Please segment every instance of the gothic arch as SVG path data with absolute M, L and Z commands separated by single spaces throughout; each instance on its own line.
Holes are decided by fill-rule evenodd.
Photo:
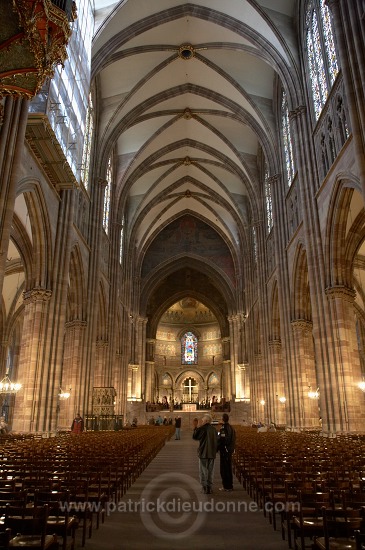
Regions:
M 280 320 L 279 299 L 278 286 L 277 281 L 275 281 L 272 289 L 271 298 L 271 340 L 276 341 L 280 341 L 281 339 Z
M 298 244 L 294 261 L 292 279 L 292 286 L 293 290 L 292 297 L 292 319 L 294 320 L 301 319 L 310 321 L 312 318 L 310 297 L 307 260 L 306 252 L 304 247 L 302 244 Z
M 357 182 L 350 176 L 341 173 L 338 177 L 332 193 L 327 219 L 325 248 L 326 252 L 325 260 L 326 270 L 326 287 L 342 285 L 351 289 L 353 286 L 353 262 L 357 251 L 365 237 L 363 226 L 365 217 L 365 211 L 363 207 L 357 206 L 363 204 L 362 197 Z M 356 201 L 357 193 L 360 199 Z
M 69 271 L 68 303 L 67 312 L 67 322 L 75 320 L 84 320 L 86 315 L 85 310 L 85 282 L 83 266 L 80 249 L 78 244 L 75 244 L 71 252 L 70 258 Z
M 193 323 L 189 325 L 186 325 L 186 327 L 180 330 L 177 334 L 177 338 L 180 342 L 181 340 L 185 333 L 190 331 L 191 332 L 196 336 L 198 340 L 201 338 L 201 334 L 200 330 L 195 327 Z
M 103 284 L 100 280 L 99 284 L 98 301 L 98 311 L 97 320 L 98 318 L 97 329 L 96 340 L 99 342 L 107 342 L 107 303 L 106 292 Z
M 178 374 L 175 380 L 175 386 L 176 388 L 178 384 L 182 383 L 183 380 L 188 377 L 193 377 L 193 376 L 199 379 L 200 383 L 204 386 L 205 382 L 203 375 L 196 369 L 196 370 L 190 367 L 185 369 L 180 373 Z
M 23 193 L 27 209 L 31 228 L 32 240 L 32 260 L 31 264 L 32 268 L 29 272 L 29 276 L 26 282 L 26 290 L 30 290 L 37 287 L 48 289 L 51 284 L 51 279 L 53 252 L 51 233 L 50 231 L 51 225 L 44 195 L 39 183 L 32 180 L 24 180 L 18 187 L 17 197 Z

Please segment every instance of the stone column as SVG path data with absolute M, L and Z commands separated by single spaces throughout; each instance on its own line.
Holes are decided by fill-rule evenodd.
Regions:
M 123 414 L 124 418 L 124 422 L 126 420 L 127 408 L 128 384 L 129 381 L 128 376 L 128 363 L 126 362 L 125 355 L 121 353 L 117 353 L 117 359 L 119 366 L 118 375 L 118 379 L 114 386 L 117 388 L 117 397 L 118 401 L 117 403 L 119 414 Z
M 89 239 L 90 251 L 88 276 L 87 317 L 87 323 L 84 343 L 85 349 L 85 360 L 86 364 L 84 402 L 80 405 L 84 413 L 92 411 L 92 391 L 94 380 L 94 368 L 96 344 L 96 333 L 98 305 L 98 288 L 100 273 L 100 247 L 102 227 L 102 222 L 105 188 L 107 184 L 107 180 L 97 177 L 93 179 L 91 190 L 92 196 L 92 208 L 90 214 L 90 232 Z
M 119 212 L 111 207 L 110 214 L 110 254 L 109 269 L 110 279 L 108 309 L 108 326 L 107 326 L 109 345 L 105 367 L 107 374 L 105 381 L 105 386 L 113 386 L 117 381 L 114 377 L 115 368 L 114 364 L 116 353 L 116 332 L 118 323 L 116 322 L 118 314 L 120 279 L 120 243 L 122 224 L 118 222 Z M 111 205 L 113 205 L 116 201 L 114 185 L 112 188 Z
M 269 348 L 271 368 L 272 374 L 270 388 L 270 419 L 277 424 L 282 425 L 286 425 L 286 401 L 282 402 L 278 399 L 286 397 L 285 386 L 285 375 L 282 357 L 282 345 L 281 340 L 269 340 Z
M 64 351 L 61 385 L 64 391 L 68 391 L 71 387 L 71 397 L 64 403 L 60 403 L 59 425 L 63 424 L 70 425 L 76 413 L 81 411 L 80 405 L 84 400 L 83 394 L 85 390 L 85 364 L 83 358 L 84 341 L 86 325 L 86 322 L 78 320 L 67 322 L 65 328 Z M 67 407 L 67 411 L 63 410 Z
M 230 368 L 231 389 L 233 402 L 235 400 L 237 393 L 236 380 L 237 364 L 238 364 L 241 347 L 240 342 L 240 329 L 239 325 L 240 319 L 239 315 L 233 315 L 228 317 L 229 324 L 230 328 L 230 357 L 231 361 Z
M 4 101 L 4 105 L 0 104 L 0 111 L 3 106 L 1 115 L 0 132 L 0 290 L 2 291 L 8 249 L 16 195 L 16 187 L 19 180 L 22 168 L 22 157 L 24 149 L 25 134 L 28 115 L 29 101 L 21 98 L 15 98 L 7 96 Z
M 333 432 L 364 432 L 365 418 L 364 393 L 356 386 L 361 379 L 361 369 L 354 317 L 354 306 L 355 290 L 343 286 L 333 286 L 325 290 L 329 300 L 331 315 L 335 330 L 335 341 L 336 365 L 328 365 L 323 381 L 320 387 L 320 395 L 321 403 L 325 402 L 333 423 Z
M 224 397 L 231 399 L 232 393 L 231 373 L 230 356 L 230 337 L 222 338 L 222 343 L 223 365 L 223 387 Z
M 128 397 L 133 399 L 132 400 L 140 398 L 139 397 L 139 389 L 140 369 L 140 365 L 136 364 L 130 364 L 129 367 L 129 378 L 130 382 L 129 385 L 130 391 Z
M 257 353 L 253 358 L 253 363 L 251 369 L 251 399 L 252 421 L 260 421 L 264 422 L 267 416 L 265 407 L 267 402 L 267 397 L 265 393 L 264 382 L 264 374 L 262 366 L 262 355 Z M 265 405 L 260 404 L 263 399 L 265 401 Z
M 249 372 L 249 368 L 248 364 L 241 363 L 237 365 L 238 369 L 237 382 L 237 396 L 240 400 L 245 399 L 250 399 L 250 393 Z
M 110 381 L 108 384 L 108 375 L 107 362 L 109 347 L 109 342 L 102 340 L 97 340 L 96 345 L 96 351 L 94 367 L 93 387 L 107 387 L 110 385 Z
M 316 392 L 318 384 L 315 362 L 312 331 L 313 327 L 312 322 L 302 319 L 292 320 L 292 327 L 295 345 L 295 366 L 293 370 L 291 379 L 292 387 L 291 397 L 287 404 L 289 411 L 290 425 L 294 428 L 311 428 L 320 426 L 319 420 L 320 414 L 318 407 L 318 400 L 309 398 L 309 391 Z
M 290 293 L 290 281 L 286 248 L 287 238 L 288 240 L 286 221 L 284 184 L 280 175 L 274 175 L 269 178 L 272 192 L 273 214 L 275 222 L 273 227 L 275 247 L 275 259 L 277 270 L 280 322 L 280 334 L 276 334 L 271 337 L 275 340 L 279 338 L 282 343 L 281 350 L 281 359 L 283 367 L 284 384 L 287 400 L 292 400 L 290 383 L 291 379 L 292 363 L 294 359 L 293 346 L 293 335 L 290 323 L 290 312 L 292 308 Z M 290 421 L 286 410 L 286 422 Z M 275 361 L 275 354 L 273 358 Z
M 146 344 L 146 375 L 145 398 L 146 401 L 152 401 L 154 394 L 154 367 L 155 349 L 156 339 L 147 339 Z
M 123 381 L 122 364 L 123 366 L 122 359 L 122 354 L 117 351 L 114 358 L 113 365 L 113 384 L 112 384 L 116 391 L 116 401 L 115 414 L 123 414 L 122 410 L 123 408 L 123 386 L 125 383 L 125 378 Z
M 331 315 L 325 293 L 327 276 L 325 267 L 323 238 L 321 231 L 316 193 L 318 187 L 311 134 L 308 122 L 308 114 L 305 106 L 300 106 L 290 112 L 290 120 L 294 130 L 296 155 L 300 177 L 300 191 L 303 220 L 303 233 L 305 244 L 308 272 L 309 289 L 311 297 L 313 329 L 313 335 L 315 343 L 317 383 L 321 388 L 327 375 L 328 365 L 333 369 L 337 368 L 336 364 L 337 360 L 334 351 L 334 333 Z M 322 419 L 323 431 L 329 433 L 333 432 L 333 415 L 327 408 L 324 400 L 320 398 L 320 415 Z M 293 396 L 289 395 L 290 401 Z M 289 389 L 291 383 L 289 378 Z M 296 390 L 293 395 L 297 395 Z
M 364 5 L 362 0 L 325 0 L 331 10 L 333 18 L 333 25 L 339 59 L 346 91 L 346 97 L 357 160 L 364 199 L 365 201 L 365 73 L 364 69 L 365 63 L 364 38 L 365 33 L 364 24 Z
M 138 317 L 137 322 L 136 339 L 137 337 L 136 348 L 136 352 L 137 362 L 140 366 L 139 373 L 139 378 L 138 383 L 139 387 L 137 392 L 139 397 L 145 402 L 146 386 L 146 372 L 145 368 L 146 356 L 146 327 L 148 319 L 143 317 Z
M 24 293 L 24 320 L 20 361 L 18 372 L 18 379 L 22 384 L 22 388 L 16 395 L 13 425 L 13 430 L 23 432 L 34 432 L 43 430 L 43 418 L 40 413 L 44 410 L 47 395 L 49 391 L 48 374 L 48 365 L 43 361 L 46 342 L 46 335 L 49 305 L 52 294 L 50 290 L 43 288 L 36 288 Z M 58 403 L 55 402 L 55 409 Z

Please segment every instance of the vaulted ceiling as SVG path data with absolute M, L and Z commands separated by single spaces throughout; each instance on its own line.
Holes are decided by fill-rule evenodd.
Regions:
M 236 281 L 242 279 L 243 261 L 248 254 L 249 238 L 248 227 L 262 216 L 262 187 L 258 178 L 258 153 L 261 147 L 272 167 L 278 164 L 273 108 L 276 74 L 285 79 L 285 74 L 294 73 L 297 62 L 297 42 L 293 17 L 298 2 L 294 0 L 196 0 L 196 3 L 176 0 L 125 0 L 111 5 L 102 0 L 96 0 L 96 32 L 93 42 L 92 74 L 98 97 L 98 149 L 101 166 L 105 165 L 113 149 L 117 155 L 118 185 L 117 208 L 127 210 L 130 247 L 135 251 L 140 273 L 147 270 L 144 261 L 152 244 L 161 231 L 182 216 L 189 219 L 193 217 L 210 227 L 224 245 L 223 255 L 229 251 Z M 204 258 L 201 253 L 188 250 L 187 254 L 211 267 L 215 265 L 214 258 Z M 217 273 L 233 288 L 238 286 L 217 266 Z

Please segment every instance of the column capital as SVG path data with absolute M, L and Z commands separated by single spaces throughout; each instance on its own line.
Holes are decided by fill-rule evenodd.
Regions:
M 99 339 L 101 340 L 96 340 L 96 347 L 99 348 L 107 348 L 109 346 L 109 342 L 107 340 L 103 340 Z
M 133 371 L 138 371 L 139 369 L 139 364 L 135 364 L 129 363 L 128 366 L 128 368 L 132 370 Z
M 356 291 L 355 290 L 345 286 L 346 285 L 335 285 L 331 287 L 327 287 L 325 290 L 326 295 L 330 298 L 335 299 L 342 299 L 351 303 L 353 303 L 355 299 L 356 295 Z
M 267 178 L 269 179 L 267 180 L 270 185 L 276 185 L 279 181 L 280 183 L 281 175 L 279 174 L 275 174 Z
M 339 0 L 325 0 L 325 5 L 331 9 L 334 6 L 339 4 Z
M 23 299 L 25 304 L 33 303 L 38 301 L 49 302 L 52 295 L 52 291 L 44 288 L 38 287 L 33 289 L 26 291 L 23 292 Z
M 270 339 L 268 343 L 270 348 L 280 348 L 282 347 L 282 343 L 280 339 Z
M 298 331 L 308 332 L 312 331 L 313 325 L 312 321 L 306 320 L 308 319 L 295 319 L 291 321 L 292 330 L 300 332 Z
M 235 314 L 228 316 L 228 320 L 231 321 L 240 321 L 242 319 L 243 315 L 243 314 L 238 313 L 236 314 Z
M 298 106 L 289 112 L 289 120 L 293 120 L 293 119 L 301 117 L 302 115 L 306 113 L 307 109 L 305 105 L 301 105 L 299 106 Z
M 108 180 L 104 178 L 98 177 L 96 177 L 96 183 L 101 187 L 105 188 L 108 184 Z
M 75 328 L 81 329 L 85 329 L 87 325 L 87 323 L 88 322 L 77 319 L 70 321 L 65 323 L 65 328 L 68 329 Z

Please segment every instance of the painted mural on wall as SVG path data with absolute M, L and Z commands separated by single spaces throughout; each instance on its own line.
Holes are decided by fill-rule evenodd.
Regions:
M 176 349 L 174 344 L 168 344 L 160 342 L 156 342 L 156 353 L 157 355 L 170 356 L 176 356 L 177 354 Z
M 200 220 L 192 216 L 186 215 L 174 221 L 165 228 L 156 238 L 152 243 L 146 254 L 143 264 L 142 273 L 142 279 L 161 263 L 174 256 L 183 253 L 196 255 L 211 261 L 219 268 L 224 271 L 233 283 L 235 282 L 233 260 L 227 245 L 217 232 L 214 231 L 211 227 Z

